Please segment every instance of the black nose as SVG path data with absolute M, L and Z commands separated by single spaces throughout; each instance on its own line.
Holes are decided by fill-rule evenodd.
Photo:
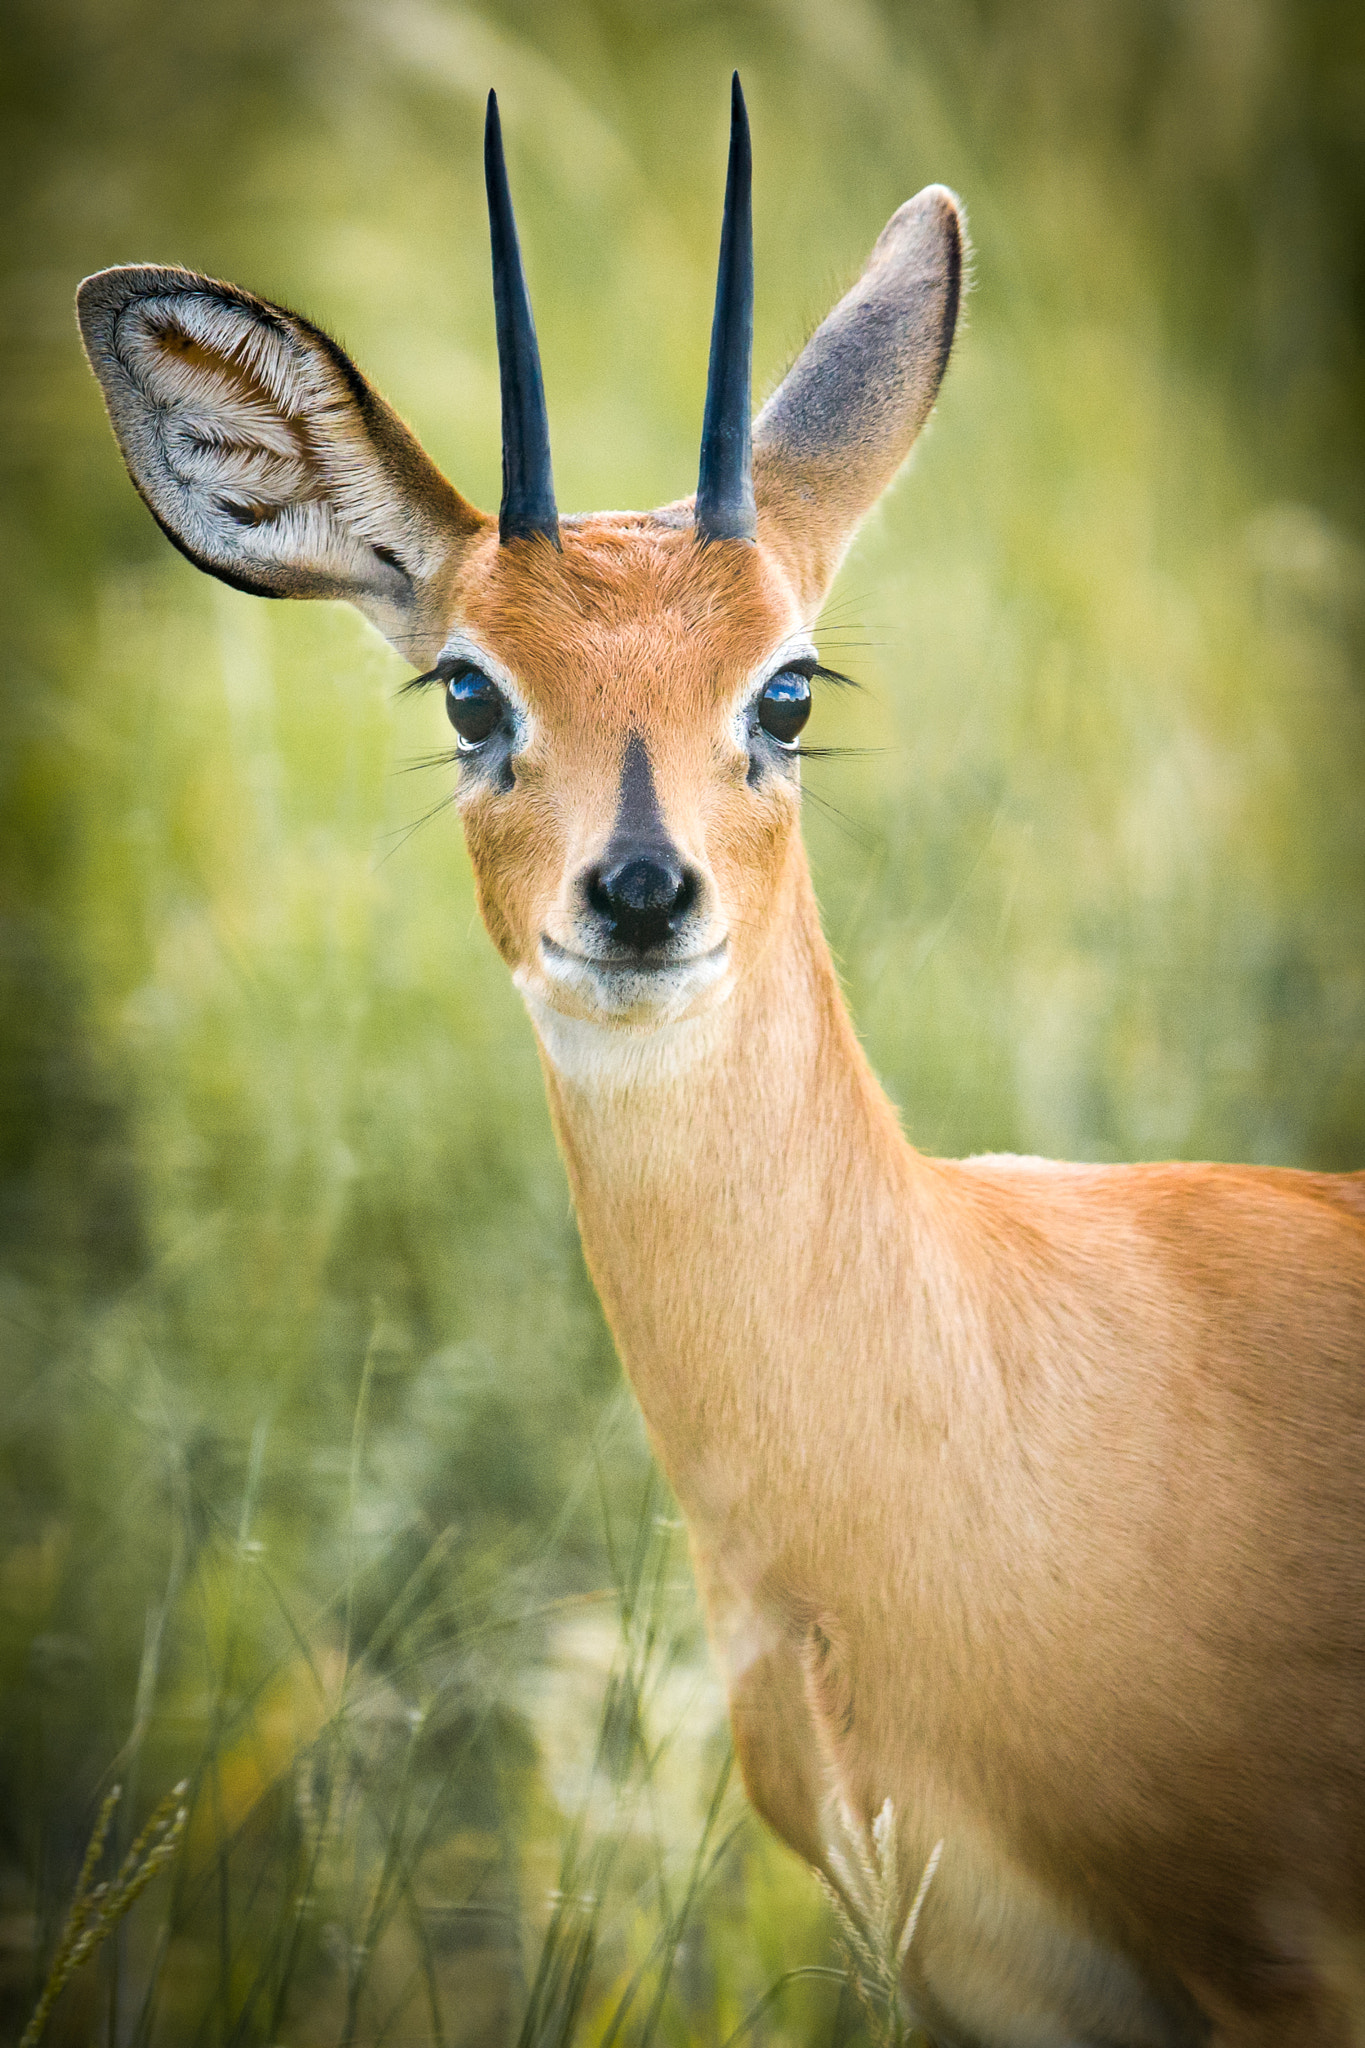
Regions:
M 605 921 L 615 942 L 641 954 L 664 945 L 697 896 L 696 878 L 659 850 L 625 852 L 606 869 L 595 870 L 588 878 L 587 891 L 590 907 Z

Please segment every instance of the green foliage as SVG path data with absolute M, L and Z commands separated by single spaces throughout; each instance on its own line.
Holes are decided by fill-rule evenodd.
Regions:
M 117 260 L 181 260 L 299 306 L 339 334 L 471 497 L 497 503 L 498 415 L 481 164 L 481 99 L 497 85 L 543 352 L 562 505 L 658 504 L 695 480 L 732 63 L 742 66 L 755 132 L 759 382 L 770 386 L 904 196 L 941 177 L 969 203 L 978 279 L 940 409 L 909 476 L 867 528 L 826 611 L 821 648 L 866 687 L 819 703 L 811 738 L 871 750 L 810 768 L 809 836 L 828 927 L 870 1052 L 926 1149 L 1242 1157 L 1338 1168 L 1365 1158 L 1365 719 L 1362 16 L 1342 0 L 839 0 L 486 0 L 11 0 L 5 23 L 0 579 L 7 625 L 0 734 L 0 2031 L 19 2036 L 58 1957 L 101 1785 L 123 1782 L 108 1851 L 121 1860 L 155 1790 L 189 1781 L 180 1850 L 52 2006 L 46 2042 L 166 2043 L 851 2041 L 861 2007 L 828 1978 L 829 1916 L 807 1877 L 740 1814 L 683 1561 L 579 1257 L 527 1023 L 479 927 L 443 768 L 424 766 L 440 710 L 397 697 L 404 667 L 345 611 L 260 604 L 207 582 L 168 549 L 127 485 L 76 341 L 70 296 L 81 274 Z

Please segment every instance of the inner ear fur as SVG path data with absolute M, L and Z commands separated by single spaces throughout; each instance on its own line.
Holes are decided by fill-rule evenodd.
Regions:
M 901 468 L 933 404 L 951 351 L 962 286 L 966 239 L 960 204 L 947 188 L 935 184 L 904 204 L 882 230 L 860 279 L 822 323 L 753 425 L 753 474 L 760 540 L 781 559 L 807 608 L 818 607 L 861 520 Z
M 489 522 L 453 489 L 402 422 L 333 340 L 303 317 L 216 280 L 173 268 L 130 266 L 101 271 L 81 284 L 76 301 L 82 336 L 133 482 L 166 534 L 195 564 L 236 587 L 262 596 L 347 598 L 404 652 L 426 637 L 426 610 L 458 555 Z

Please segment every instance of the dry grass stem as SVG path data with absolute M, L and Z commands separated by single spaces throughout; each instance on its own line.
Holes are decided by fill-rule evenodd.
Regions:
M 837 1938 L 852 1985 L 864 2013 L 873 2048 L 904 2048 L 911 2036 L 901 2002 L 901 1976 L 926 1897 L 942 1853 L 943 1841 L 936 1843 L 925 1864 L 908 1911 L 903 1908 L 894 1806 L 888 1797 L 867 1832 L 846 1804 L 839 1811 L 841 1840 L 827 1844 L 827 1863 L 837 1882 L 816 1874 L 834 1914 Z
M 40 1996 L 18 2048 L 37 2048 L 57 1998 L 66 1984 L 122 1920 L 158 1872 L 176 1854 L 187 1820 L 188 1808 L 183 1802 L 189 1785 L 183 1781 L 161 1801 L 129 1849 L 115 1878 L 91 1888 L 91 1880 L 103 1853 L 122 1789 L 116 1785 L 105 1798 L 84 1856 L 70 1912 Z

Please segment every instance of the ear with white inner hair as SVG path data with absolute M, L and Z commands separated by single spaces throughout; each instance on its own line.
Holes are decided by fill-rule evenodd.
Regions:
M 961 289 L 966 234 L 958 201 L 945 187 L 932 185 L 902 206 L 882 231 L 860 280 L 824 320 L 754 424 L 752 465 L 759 539 L 775 553 L 791 575 L 808 615 L 818 607 L 860 522 L 903 464 L 934 402 L 952 345 Z
M 181 269 L 139 266 L 108 269 L 85 280 L 76 297 L 82 336 L 133 482 L 167 536 L 198 566 L 245 591 L 265 596 L 344 598 L 356 605 L 400 651 L 410 655 L 441 628 L 432 608 L 461 552 L 490 524 L 442 476 L 408 430 L 334 342 L 305 319 L 236 288 Z

